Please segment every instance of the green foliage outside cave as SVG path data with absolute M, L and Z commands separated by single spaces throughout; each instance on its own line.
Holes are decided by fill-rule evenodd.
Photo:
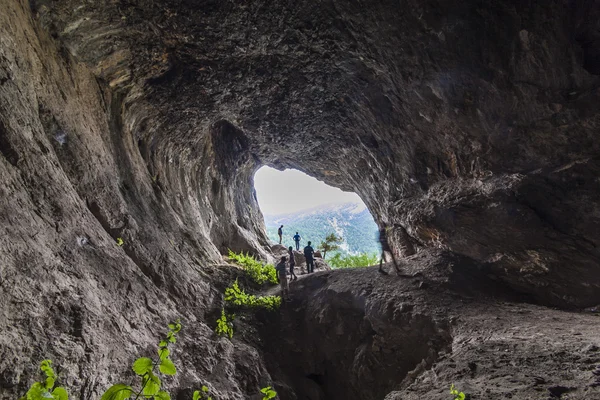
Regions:
M 380 258 L 375 254 L 361 254 L 349 255 L 351 254 L 343 255 L 341 253 L 337 253 L 326 261 L 333 268 L 351 268 L 372 266 L 378 264 Z

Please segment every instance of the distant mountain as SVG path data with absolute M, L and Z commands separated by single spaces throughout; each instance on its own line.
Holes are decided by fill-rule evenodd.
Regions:
M 317 208 L 287 214 L 275 215 L 264 215 L 268 236 L 273 242 L 278 243 L 277 229 L 280 225 L 284 225 L 283 245 L 294 246 L 293 237 L 297 230 L 302 238 L 301 244 L 303 248 L 309 240 L 313 242 L 313 247 L 317 248 L 327 235 L 334 232 L 344 239 L 340 252 L 353 254 L 360 253 L 375 254 L 379 253 L 377 238 L 377 226 L 370 212 L 362 205 L 348 203 L 339 205 L 328 205 Z

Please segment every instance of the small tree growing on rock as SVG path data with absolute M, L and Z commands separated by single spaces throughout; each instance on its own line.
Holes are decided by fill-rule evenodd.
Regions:
M 339 244 L 343 243 L 343 238 L 338 236 L 337 237 L 335 233 L 330 233 L 332 234 L 327 235 L 325 239 L 319 246 L 323 251 L 323 259 L 325 259 L 327 251 L 333 251 L 339 249 Z

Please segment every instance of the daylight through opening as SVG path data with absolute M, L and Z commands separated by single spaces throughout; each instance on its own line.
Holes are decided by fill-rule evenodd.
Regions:
M 280 243 L 278 229 L 282 226 L 281 244 L 302 251 L 310 240 L 314 249 L 324 255 L 325 260 L 333 267 L 344 267 L 373 265 L 378 261 L 379 248 L 377 237 L 378 229 L 373 217 L 363 201 L 356 193 L 342 191 L 338 188 L 330 186 L 300 171 L 292 169 L 281 171 L 263 165 L 255 174 L 254 181 L 257 199 L 263 215 L 267 234 L 270 241 L 276 244 Z M 326 239 L 333 234 L 339 239 L 336 243 L 330 243 Z M 296 243 L 296 234 L 299 234 L 299 243 Z

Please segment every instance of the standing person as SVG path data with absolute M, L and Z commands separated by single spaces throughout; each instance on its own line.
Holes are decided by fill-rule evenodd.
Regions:
M 391 256 L 395 267 L 398 273 L 400 272 L 400 269 L 395 258 L 394 253 L 389 244 L 388 239 L 388 232 L 392 229 L 387 224 L 383 224 L 383 225 L 379 230 L 379 240 L 381 247 L 381 257 L 379 267 L 379 272 L 385 274 L 389 274 L 383 270 L 383 263 L 385 259 L 385 253 L 388 252 Z
M 286 264 L 286 256 L 283 256 L 280 261 L 275 267 L 279 280 L 282 292 L 282 297 L 286 302 L 289 297 L 289 286 L 287 277 Z
M 293 237 L 293 239 L 295 242 L 296 246 L 296 250 L 299 251 L 301 237 L 297 231 L 296 233 Z
M 279 243 L 280 244 L 282 244 L 283 226 L 285 225 L 281 225 L 278 229 Z
M 290 276 L 290 280 L 294 281 L 298 279 L 294 271 L 295 264 L 295 260 L 293 252 L 293 248 L 291 246 L 288 248 L 289 260 Z
M 307 269 L 307 274 L 310 273 L 314 272 L 314 257 L 313 259 L 314 250 L 311 245 L 311 241 L 308 241 L 308 245 L 304 248 L 304 255 L 306 259 Z

